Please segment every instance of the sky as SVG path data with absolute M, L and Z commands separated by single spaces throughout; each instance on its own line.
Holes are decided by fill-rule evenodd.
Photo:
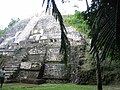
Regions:
M 42 4 L 43 0 L 0 0 L 0 28 L 5 28 L 11 20 L 11 18 L 20 18 L 20 20 L 31 17 L 32 16 L 35 14 L 40 13 L 45 10 L 46 4 L 46 2 L 42 8 Z M 58 8 L 62 14 L 73 14 L 74 11 L 77 10 L 83 11 L 86 10 L 87 6 L 86 8 L 86 3 L 85 1 L 87 0 L 65 0 L 63 1 L 67 1 L 63 3 L 61 2 L 62 0 L 55 0 L 58 7 Z M 88 0 L 88 1 L 90 5 L 91 0 Z

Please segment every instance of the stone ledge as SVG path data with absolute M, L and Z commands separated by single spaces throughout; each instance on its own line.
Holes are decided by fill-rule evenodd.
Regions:
M 19 81 L 23 83 L 36 84 L 42 84 L 46 82 L 44 79 L 23 79 Z

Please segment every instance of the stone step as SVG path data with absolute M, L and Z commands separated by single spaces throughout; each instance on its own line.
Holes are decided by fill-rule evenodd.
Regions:
M 4 68 L 5 71 L 15 71 L 19 69 L 20 68 Z
M 12 74 L 16 72 L 17 71 L 12 70 L 14 71 L 5 71 L 5 75 L 10 74 Z
M 18 68 L 20 66 L 18 65 L 6 65 L 8 66 L 4 66 L 4 68 Z
M 6 74 L 5 77 L 11 76 L 11 74 Z
M 5 77 L 13 75 L 13 73 L 7 73 L 6 72 Z
M 6 81 L 9 77 L 10 79 L 10 74 L 9 76 L 5 76 Z
M 19 64 L 17 63 L 8 63 L 4 66 L 19 66 Z
M 17 62 L 13 60 L 11 61 L 6 62 L 9 64 L 19 64 L 21 62 Z
M 14 74 L 12 73 L 5 73 L 5 76 L 12 75 Z
M 5 80 L 7 81 L 11 79 L 12 81 L 12 77 L 11 76 L 16 72 L 19 70 L 19 65 L 6 65 L 8 66 L 4 66 L 5 74 Z
M 5 74 L 9 73 L 13 73 L 17 71 L 5 71 Z
M 7 80 L 9 79 L 5 79 L 5 83 L 12 83 L 17 81 L 13 79 L 11 79 Z
M 12 78 L 11 77 L 13 74 L 14 73 L 5 75 L 5 79 L 7 80 Z

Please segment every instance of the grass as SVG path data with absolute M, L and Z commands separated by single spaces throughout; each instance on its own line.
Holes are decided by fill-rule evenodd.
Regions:
M 4 84 L 3 86 L 3 90 L 97 90 L 96 87 L 96 85 L 82 85 L 68 84 L 40 84 L 42 85 L 28 84 L 17 83 L 13 83 L 11 84 Z M 119 87 L 107 86 L 102 87 L 105 88 L 102 90 L 120 90 L 120 88 Z

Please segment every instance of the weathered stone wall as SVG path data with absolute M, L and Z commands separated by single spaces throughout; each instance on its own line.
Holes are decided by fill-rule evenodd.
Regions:
M 44 82 L 44 79 L 43 81 L 41 76 L 40 78 L 41 75 L 39 75 L 44 73 L 42 72 L 41 72 L 43 68 L 43 67 L 42 63 L 36 62 L 22 62 L 20 66 L 20 70 L 17 79 L 16 77 L 17 82 L 30 83 L 34 83 L 38 84 L 39 82 L 39 84 Z
M 6 40 L 5 43 L 0 44 L 2 49 L 0 50 L 5 50 L 9 49 L 11 53 L 12 49 L 13 50 L 13 54 L 8 54 L 8 51 L 5 51 L 6 54 L 11 56 L 13 60 L 13 62 L 17 61 L 17 65 L 18 63 L 20 66 L 20 71 L 18 75 L 17 80 L 22 82 L 22 81 L 30 79 L 44 79 L 48 82 L 55 81 L 55 80 L 60 82 L 65 81 L 70 81 L 70 80 L 75 83 L 77 83 L 79 79 L 78 80 L 79 77 L 78 76 L 80 68 L 80 65 L 82 65 L 84 61 L 85 47 L 85 41 L 80 34 L 81 33 L 76 32 L 74 28 L 70 27 L 66 27 L 67 31 L 68 31 L 67 36 L 70 42 L 71 46 L 71 51 L 69 56 L 70 60 L 68 62 L 68 66 L 67 68 L 63 62 L 63 55 L 62 55 L 59 53 L 61 45 L 61 32 L 59 24 L 52 16 L 45 16 L 37 17 L 39 16 L 35 16 L 33 17 L 38 19 L 36 20 L 30 20 L 28 24 L 26 25 L 23 25 L 24 26 L 23 30 L 25 29 L 27 31 L 28 30 L 24 27 L 27 26 L 29 30 L 29 36 L 28 33 L 21 35 L 23 33 L 20 28 L 20 31 L 18 29 L 14 29 L 18 31 L 19 32 L 14 33 L 15 37 L 14 35 L 9 41 L 9 38 L 7 38 L 9 42 L 10 40 L 14 41 L 9 44 Z M 42 64 L 41 68 L 33 69 L 32 64 L 35 63 Z M 8 47 L 4 48 L 1 46 L 5 46 L 3 45 L 8 45 Z M 30 23 L 34 23 L 35 24 L 31 26 Z M 23 36 L 25 37 L 24 39 L 19 36 Z M 0 51 L 0 52 L 3 56 L 3 52 Z M 19 41 L 18 43 L 14 43 L 17 41 Z
M 66 79 L 64 80 L 69 79 L 69 75 L 67 70 L 64 64 L 54 64 L 50 63 L 52 64 L 45 64 L 45 72 L 43 78 L 50 79 Z
M 62 63 L 63 59 L 63 54 L 62 56 L 59 52 L 60 48 L 60 41 L 59 39 L 54 42 L 55 41 L 51 41 L 56 39 L 48 39 L 46 40 L 47 39 L 39 41 L 42 42 L 42 45 L 41 45 L 37 43 L 32 43 L 22 42 L 17 46 L 16 44 L 16 47 L 20 47 L 19 48 L 19 49 L 17 48 L 17 49 L 14 59 L 19 60 L 17 61 L 21 61 L 20 67 L 24 66 L 21 64 L 25 63 L 27 64 L 23 65 L 27 67 L 20 68 L 19 77 L 18 76 L 17 80 L 23 82 L 25 81 L 23 80 L 30 79 L 30 77 L 30 76 L 34 76 L 35 77 L 31 77 L 31 79 L 39 78 L 39 76 L 42 76 L 42 75 L 39 75 L 40 73 L 43 74 L 43 77 L 41 77 L 47 80 L 47 79 L 51 79 L 55 80 L 54 79 L 62 80 L 66 80 L 70 79 L 68 77 L 69 73 L 68 75 L 68 69 L 66 69 L 65 65 Z M 41 70 L 40 68 L 36 70 L 31 70 L 31 63 L 33 63 L 34 62 L 40 63 L 44 64 L 44 70 L 43 72 L 39 71 Z M 36 75 L 33 75 L 34 74 Z
M 39 78 L 44 79 L 48 82 L 68 82 L 70 81 L 74 83 L 78 83 L 79 82 L 79 78 L 80 66 L 81 65 L 83 64 L 84 60 L 85 44 L 81 42 L 77 42 L 80 44 L 73 45 L 74 42 L 71 42 L 72 46 L 71 47 L 71 52 L 70 56 L 69 65 L 71 67 L 66 67 L 64 63 L 63 62 L 63 55 L 62 55 L 59 53 L 60 49 L 60 39 L 45 39 L 38 42 L 43 43 L 41 44 L 34 42 L 31 43 L 27 41 L 28 42 L 21 42 L 17 45 L 15 47 L 15 56 L 14 54 L 13 59 L 20 63 L 20 71 L 17 78 L 16 78 L 18 82 L 25 82 L 27 80 L 33 80 Z M 41 70 L 41 66 L 37 65 L 39 66 L 39 68 L 33 69 L 32 63 L 33 65 L 34 63 L 39 64 L 45 65 L 43 66 L 45 70 Z
M 64 63 L 62 63 L 63 59 L 63 55 L 62 55 L 59 53 L 60 49 L 60 47 L 56 47 L 52 45 L 53 46 L 49 47 L 51 46 L 47 47 L 46 59 L 45 62 L 45 69 L 43 78 L 45 79 L 49 82 L 50 81 L 51 82 L 53 80 L 68 80 L 69 79 L 68 75 L 69 75 L 68 71 L 68 67 L 67 69 Z
M 85 55 L 85 47 L 86 47 L 84 43 L 83 45 L 81 45 L 74 47 L 71 48 L 72 52 L 71 50 L 71 72 L 70 70 L 71 74 L 71 78 L 70 78 L 72 83 L 79 83 L 79 78 L 80 80 L 79 74 L 81 73 L 79 73 L 81 70 L 81 65 L 85 64 L 84 63 Z
M 42 65 L 40 64 L 42 63 L 34 62 L 22 62 L 20 66 L 20 70 L 21 68 L 20 72 L 19 76 L 20 75 L 19 79 L 20 77 L 20 81 L 22 79 L 36 79 L 36 76 L 37 78 Z

